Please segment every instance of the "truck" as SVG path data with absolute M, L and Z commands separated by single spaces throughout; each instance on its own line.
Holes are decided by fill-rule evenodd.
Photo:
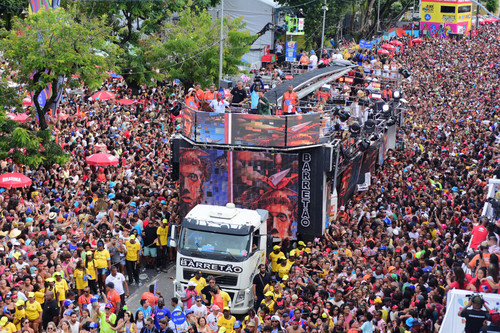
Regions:
M 201 271 L 201 275 L 206 279 L 210 275 L 214 277 L 219 287 L 230 295 L 232 300 L 231 309 L 232 314 L 245 314 L 254 306 L 253 283 L 253 278 L 259 272 L 258 266 L 266 263 L 267 235 L 267 225 L 268 211 L 259 209 L 253 210 L 238 208 L 231 202 L 223 206 L 198 204 L 186 215 L 180 226 L 172 226 L 172 228 L 180 228 L 180 230 L 172 230 L 172 234 L 179 236 L 169 246 L 177 246 L 176 273 L 174 284 L 174 295 L 180 299 L 189 281 L 197 271 Z

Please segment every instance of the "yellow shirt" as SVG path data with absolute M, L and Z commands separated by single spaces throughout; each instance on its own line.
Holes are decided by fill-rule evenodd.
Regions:
M 39 304 L 36 300 L 32 303 L 28 301 L 25 305 L 26 305 L 26 315 L 27 317 L 30 321 L 35 320 L 39 317 L 40 313 L 42 310 L 40 303 Z M 65 299 L 65 298 L 66 297 L 62 298 Z
M 108 268 L 108 262 L 110 259 L 110 254 L 108 250 L 104 249 L 101 251 L 96 250 L 94 253 L 94 255 L 95 265 L 97 269 Z
M 18 320 L 19 321 L 15 324 L 17 329 L 19 330 L 21 326 L 21 320 L 26 317 L 26 313 L 25 309 L 19 310 L 16 306 L 16 310 L 15 314 L 16 320 Z
M 277 254 L 276 254 L 273 252 L 272 251 L 270 255 L 269 253 L 269 260 L 271 261 L 272 269 L 273 272 L 277 272 L 279 264 L 278 266 L 277 260 L 282 257 L 286 257 L 285 256 L 281 251 Z
M 86 273 L 91 276 L 90 277 L 89 280 L 95 280 L 97 279 L 97 275 L 95 267 L 95 261 L 93 260 L 90 261 L 89 260 L 86 269 Z
M 236 319 L 233 315 L 232 317 L 231 315 L 229 319 L 227 319 L 223 316 L 219 318 L 217 323 L 219 327 L 224 327 L 226 328 L 226 332 L 230 333 L 234 332 L 233 331 L 234 322 L 236 321 Z
M 59 301 L 63 301 L 66 299 L 66 295 L 65 294 L 67 290 L 69 290 L 66 280 L 62 279 L 60 280 L 62 281 L 55 281 L 55 287 L 59 293 Z
M 83 278 L 85 274 L 84 275 L 84 270 L 76 269 L 75 270 L 73 274 L 76 282 L 76 289 L 80 290 L 84 289 L 84 287 L 88 286 L 88 281 L 85 281 Z
M 126 260 L 131 261 L 137 261 L 138 259 L 138 252 L 141 248 L 140 244 L 136 241 L 133 245 L 130 241 L 127 241 L 126 244 L 125 243 L 127 253 L 126 254 Z
M 201 276 L 199 280 L 197 280 L 195 276 L 188 281 L 192 281 L 196 283 L 197 284 L 195 288 L 195 291 L 196 289 L 198 295 L 201 295 L 201 291 L 207 284 L 206 280 L 202 277 Z
M 45 289 L 41 289 L 33 294 L 35 294 L 35 299 L 38 303 L 42 304 L 46 301 L 44 300 L 45 294 Z
M 7 333 L 16 333 L 17 331 L 16 327 L 13 323 L 9 322 L 4 326 L 2 327 L 2 331 L 5 331 Z
M 220 293 L 221 298 L 222 296 L 223 302 L 223 307 L 227 307 L 229 306 L 228 304 L 231 300 L 231 298 L 227 292 L 221 290 Z
M 162 246 L 166 246 L 167 244 L 167 240 L 169 227 L 167 226 L 165 227 L 158 227 L 157 231 L 158 241 L 158 245 Z
M 265 299 L 262 300 L 261 305 L 266 305 L 266 307 L 268 307 L 270 313 L 274 313 L 274 309 L 275 303 L 273 299 L 271 298 L 272 299 L 268 302 L 267 303 Z
M 287 263 L 285 266 L 281 265 L 279 265 L 278 270 L 278 274 L 280 278 L 283 278 L 283 276 L 288 275 L 290 270 L 291 264 L 290 266 L 288 262 Z

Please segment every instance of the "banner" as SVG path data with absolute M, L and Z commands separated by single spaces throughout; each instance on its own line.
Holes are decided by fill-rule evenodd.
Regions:
M 293 41 L 288 41 L 286 45 L 286 56 L 285 61 L 289 62 L 293 62 L 296 61 L 297 57 L 297 42 Z
M 323 148 L 320 147 L 304 151 L 299 154 L 299 192 L 298 223 L 297 231 L 303 235 L 321 235 L 323 231 L 323 227 L 322 223 L 323 217 L 323 210 L 322 206 L 323 200 L 323 190 L 324 182 L 323 171 L 324 155 Z
M 477 294 L 470 291 L 453 289 L 447 295 L 447 306 L 446 313 L 439 331 L 439 333 L 456 332 L 464 332 L 465 326 L 465 319 L 458 316 L 458 312 L 466 306 L 470 300 L 469 295 Z M 500 295 L 491 293 L 480 293 L 484 300 L 486 305 L 492 310 L 500 311 Z
M 375 170 L 376 163 L 379 152 L 378 146 L 372 145 L 369 149 L 365 151 L 363 155 L 363 159 L 358 179 L 358 184 L 366 183 L 365 182 L 365 174 L 368 172 L 373 174 Z
M 390 149 L 394 150 L 396 146 L 396 135 L 397 129 L 396 125 L 395 125 L 388 127 L 387 136 L 387 143 L 386 150 L 388 150 Z
M 358 183 L 358 180 L 363 154 L 360 153 L 353 157 L 346 168 L 338 178 L 338 206 L 345 206 L 348 201 L 352 196 L 355 190 Z
M 364 48 L 365 46 L 365 40 L 360 40 L 359 45 L 360 48 Z
M 180 148 L 179 161 L 180 207 L 179 212 L 182 219 L 196 204 L 207 204 L 223 206 L 229 202 L 234 202 L 237 207 L 252 209 L 263 208 L 269 212 L 268 227 L 268 232 L 282 239 L 287 238 L 295 238 L 297 230 L 297 211 L 299 184 L 298 165 L 298 154 L 275 153 L 268 153 L 249 151 L 233 151 L 191 148 Z

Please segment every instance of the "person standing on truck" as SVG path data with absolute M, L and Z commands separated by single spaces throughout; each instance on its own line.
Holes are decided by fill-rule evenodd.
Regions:
M 269 274 L 268 272 L 267 274 L 266 268 L 264 264 L 260 264 L 258 268 L 259 268 L 259 273 L 254 276 L 253 280 L 253 284 L 254 306 L 256 312 L 264 298 L 264 289 L 266 285 L 270 282 L 271 278 Z
M 279 258 L 284 257 L 284 253 L 281 251 L 281 247 L 279 245 L 275 245 L 273 248 L 273 253 L 272 251 L 269 255 L 269 259 L 271 262 L 271 268 L 273 275 L 277 275 L 278 271 L 278 266 L 279 268 L 278 262 L 277 262 Z
M 191 308 L 191 307 L 194 303 L 194 297 L 198 296 L 197 295 L 197 292 L 195 288 L 196 287 L 196 283 L 192 281 L 188 281 L 188 287 L 186 288 L 181 296 L 181 300 L 183 303 L 183 309 L 187 310 Z
M 226 306 L 226 307 L 223 308 L 223 316 L 219 318 L 217 323 L 219 328 L 224 327 L 228 333 L 232 333 L 233 331 L 233 327 L 236 320 L 236 318 L 230 314 L 230 308 Z

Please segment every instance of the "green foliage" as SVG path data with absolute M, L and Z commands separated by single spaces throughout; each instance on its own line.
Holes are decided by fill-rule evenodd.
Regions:
M 49 166 L 55 163 L 62 165 L 69 161 L 70 158 L 53 139 L 50 130 L 31 131 L 24 125 L 11 120 L 6 117 L 6 114 L 13 106 L 18 108 L 21 103 L 21 97 L 16 89 L 8 86 L 7 80 L 0 78 L 0 159 L 10 158 L 16 163 L 20 163 L 32 167 L 36 167 L 41 164 Z
M 55 10 L 43 10 L 35 14 L 29 15 L 24 21 L 15 17 L 11 31 L 2 30 L 3 37 L 0 41 L 0 47 L 7 59 L 16 60 L 10 62 L 11 67 L 18 72 L 18 79 L 20 83 L 27 83 L 26 89 L 34 92 L 34 103 L 39 116 L 41 129 L 47 128 L 44 116 L 57 94 L 55 87 L 59 76 L 70 77 L 74 74 L 79 74 L 81 79 L 91 88 L 98 88 L 106 76 L 106 71 L 114 69 L 114 62 L 116 58 L 118 49 L 116 45 L 109 42 L 114 40 L 111 33 L 111 28 L 105 24 L 106 17 L 89 19 L 74 10 L 66 10 L 59 8 Z M 37 97 L 49 83 L 52 83 L 52 95 L 43 109 L 38 103 Z M 107 57 L 96 54 L 105 53 Z
M 194 10 L 189 6 L 179 13 L 179 17 L 176 23 L 166 23 L 160 33 L 145 39 L 146 50 L 145 57 L 148 62 L 161 69 L 169 80 L 179 79 L 185 87 L 190 87 L 195 82 L 199 82 L 204 86 L 218 82 L 219 60 L 220 20 L 213 21 L 211 15 L 205 10 Z M 238 72 L 237 66 L 241 64 L 241 58 L 249 49 L 250 45 L 254 39 L 250 34 L 248 30 L 244 30 L 244 24 L 241 18 L 232 19 L 224 18 L 224 31 L 223 74 L 234 74 Z
M 144 1 L 77 1 L 77 9 L 91 17 L 101 17 L 106 16 L 106 22 L 112 29 L 118 38 L 116 42 L 123 50 L 123 57 L 120 58 L 118 64 L 125 79 L 133 87 L 139 84 L 151 84 L 153 79 L 159 79 L 158 74 L 153 70 L 153 66 L 144 60 L 145 47 L 141 40 L 141 37 L 154 34 L 161 30 L 164 24 L 172 20 L 172 13 L 182 11 L 185 7 L 190 7 L 195 11 L 200 11 L 216 4 L 221 0 L 173 0 L 164 2 L 143 0 Z M 74 3 L 70 0 L 66 0 L 67 4 Z
M 27 10 L 29 5 L 29 0 L 0 0 L 0 27 L 10 30 L 12 26 L 12 21 L 15 16 L 19 16 L 22 14 L 23 10 Z
M 487 10 L 495 14 L 497 13 L 498 9 L 498 0 L 487 0 L 486 7 Z
M 403 7 L 401 3 L 402 2 L 397 1 L 397 2 L 392 3 L 390 9 L 392 12 L 396 12 L 398 13 L 402 11 Z

